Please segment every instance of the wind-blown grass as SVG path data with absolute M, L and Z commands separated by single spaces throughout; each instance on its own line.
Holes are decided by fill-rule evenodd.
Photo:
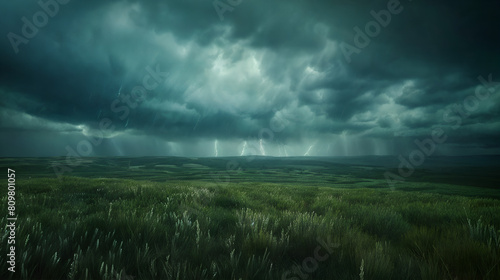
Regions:
M 61 180 L 44 178 L 18 181 L 17 203 L 18 227 L 16 238 L 16 274 L 8 273 L 6 261 L 0 264 L 0 279 L 133 279 L 227 279 L 281 279 L 284 272 L 302 264 L 303 260 L 314 255 L 319 239 L 330 240 L 338 245 L 325 261 L 319 262 L 316 270 L 307 274 L 310 279 L 440 279 L 500 279 L 500 249 L 499 244 L 500 200 L 424 193 L 367 189 L 339 189 L 264 183 L 230 183 L 223 187 L 203 182 L 187 181 L 159 182 L 113 179 L 95 179 L 66 177 Z M 3 234 L 0 242 L 5 247 L 7 235 Z M 6 206 L 6 198 L 2 195 L 2 203 Z M 6 224 L 6 218 L 0 218 L 1 223 Z M 300 276 L 291 274 L 287 279 Z

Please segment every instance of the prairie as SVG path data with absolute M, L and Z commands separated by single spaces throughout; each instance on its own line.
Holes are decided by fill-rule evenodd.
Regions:
M 324 158 L 171 158 L 87 158 L 69 174 L 57 178 L 50 163 L 63 162 L 65 158 L 0 158 L 0 167 L 16 169 L 16 211 L 18 215 L 16 237 L 16 274 L 8 273 L 6 261 L 0 264 L 0 278 L 5 279 L 500 279 L 500 193 L 494 167 L 442 166 L 421 168 L 391 191 L 382 174 L 392 168 L 380 163 L 367 165 Z M 0 242 L 3 252 L 7 251 L 7 234 L 3 234 Z M 1 204 L 7 206 L 7 194 L 3 189 Z M 2 224 L 8 224 L 5 215 L 0 219 Z

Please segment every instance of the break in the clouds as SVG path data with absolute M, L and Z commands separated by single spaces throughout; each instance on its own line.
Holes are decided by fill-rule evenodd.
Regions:
M 253 154 L 279 156 L 294 155 L 378 155 L 406 153 L 415 148 L 415 140 L 429 138 L 433 129 L 442 128 L 447 139 L 437 147 L 436 154 L 491 154 L 500 152 L 500 86 L 500 47 L 498 13 L 500 6 L 498 1 L 380 1 L 316 0 L 238 1 L 164 0 L 130 1 L 25 0 L 1 2 L 0 35 L 1 64 L 0 69 L 0 114 L 1 156 L 34 156 L 67 155 L 68 149 L 87 155 L 149 155 L 220 156 Z

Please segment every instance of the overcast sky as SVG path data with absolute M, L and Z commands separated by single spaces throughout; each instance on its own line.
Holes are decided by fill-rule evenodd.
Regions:
M 447 139 L 438 145 L 434 155 L 500 154 L 500 88 L 495 82 L 500 82 L 500 1 L 425 1 L 275 0 L 271 1 L 243 0 L 153 0 L 133 1 L 22 0 L 1 2 L 0 33 L 4 35 L 0 41 L 0 156 L 56 156 L 75 151 L 81 155 L 132 155 L 223 156 L 257 154 L 278 156 L 291 155 L 389 155 L 406 154 L 418 147 L 414 141 L 430 138 L 433 129 L 440 128 Z

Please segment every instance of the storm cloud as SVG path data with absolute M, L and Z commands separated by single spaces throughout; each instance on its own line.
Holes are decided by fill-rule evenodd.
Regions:
M 0 114 L 1 156 L 44 156 L 67 155 L 68 149 L 95 156 L 135 155 L 220 156 L 258 154 L 278 156 L 293 155 L 388 155 L 406 153 L 415 148 L 414 140 L 429 137 L 433 129 L 442 127 L 448 139 L 438 147 L 436 154 L 498 154 L 500 150 L 500 61 L 499 1 L 381 1 L 317 0 L 239 1 L 163 0 L 129 1 L 23 0 L 1 3 L 0 33 L 5 35 L 0 42 L 1 59 L 0 76 Z M 81 141 L 91 144 L 90 151 Z

